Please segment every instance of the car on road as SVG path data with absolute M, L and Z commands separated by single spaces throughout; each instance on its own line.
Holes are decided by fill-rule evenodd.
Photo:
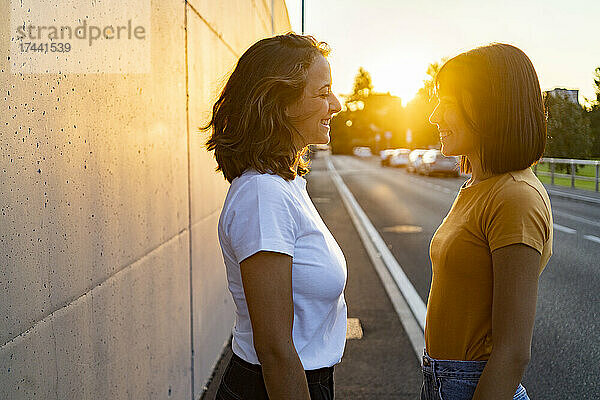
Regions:
M 417 173 L 419 164 L 420 164 L 422 155 L 428 150 L 425 149 L 416 149 L 409 153 L 407 168 L 407 172 L 416 173 Z
M 403 149 L 397 149 L 390 157 L 389 161 L 389 165 L 393 167 L 406 167 L 408 164 L 410 151 L 409 149 L 405 149 L 401 148 Z
M 359 146 L 353 148 L 353 153 L 355 156 L 362 157 L 371 157 L 372 155 L 371 149 L 369 147 L 365 147 Z
M 459 159 L 455 156 L 444 156 L 439 150 L 433 149 L 425 152 L 422 156 L 421 161 L 418 167 L 418 172 L 429 176 L 433 174 L 441 174 L 458 177 L 460 175 L 459 168 Z
M 380 164 L 383 166 L 389 166 L 390 157 L 396 152 L 396 149 L 385 149 L 380 151 Z

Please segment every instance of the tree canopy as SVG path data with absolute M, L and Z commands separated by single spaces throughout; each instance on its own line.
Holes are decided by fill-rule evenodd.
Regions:
M 545 155 L 549 157 L 570 158 L 585 158 L 591 156 L 591 148 L 592 144 L 590 119 L 583 107 L 576 103 L 574 103 L 565 97 L 549 95 L 545 95 L 545 104 L 548 115 L 548 139 L 546 147 Z
M 595 68 L 594 79 L 595 89 L 596 99 L 595 106 L 600 108 L 600 67 Z
M 362 67 L 360 67 L 354 81 L 353 90 L 349 96 L 347 101 L 350 102 L 360 101 L 365 99 L 369 96 L 373 88 L 371 74 Z
M 331 146 L 334 153 L 351 153 L 353 146 L 369 146 L 375 151 L 389 147 L 399 147 L 405 145 L 403 141 L 405 131 L 404 114 L 401 99 L 388 93 L 374 93 L 370 73 L 361 67 L 356 75 L 352 93 L 346 97 L 345 109 L 334 117 L 331 123 L 332 134 Z
M 589 112 L 590 122 L 591 127 L 590 132 L 592 145 L 591 154 L 592 157 L 600 159 L 600 67 L 595 68 L 594 80 L 595 88 L 596 100 L 593 104 Z

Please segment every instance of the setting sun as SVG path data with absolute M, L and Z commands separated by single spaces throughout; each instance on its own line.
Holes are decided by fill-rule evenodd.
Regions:
M 403 104 L 408 103 L 422 86 L 424 81 L 427 77 L 424 71 L 427 69 L 427 62 L 423 65 L 407 58 L 399 56 L 389 58 L 374 60 L 378 62 L 364 67 L 370 72 L 373 79 L 373 84 L 375 92 L 390 92 L 390 94 L 400 97 Z

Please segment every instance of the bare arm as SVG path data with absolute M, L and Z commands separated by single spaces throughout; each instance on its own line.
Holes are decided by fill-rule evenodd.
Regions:
M 310 396 L 304 370 L 294 346 L 292 334 L 292 329 L 294 317 L 292 295 L 292 258 L 284 254 L 263 251 L 255 254 L 240 263 L 243 286 L 250 316 L 253 333 L 254 346 L 262 368 L 265 384 L 270 400 L 309 400 Z
M 476 389 L 473 400 L 512 399 L 530 359 L 531 345 L 536 307 L 540 257 L 540 253 L 525 244 L 515 244 L 497 249 L 492 253 L 493 271 L 492 337 L 493 349 Z

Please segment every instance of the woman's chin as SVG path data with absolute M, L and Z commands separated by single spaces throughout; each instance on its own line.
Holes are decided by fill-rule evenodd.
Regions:
M 442 143 L 440 151 L 444 156 L 455 156 L 459 154 L 454 154 L 454 153 L 449 146 L 445 145 Z

